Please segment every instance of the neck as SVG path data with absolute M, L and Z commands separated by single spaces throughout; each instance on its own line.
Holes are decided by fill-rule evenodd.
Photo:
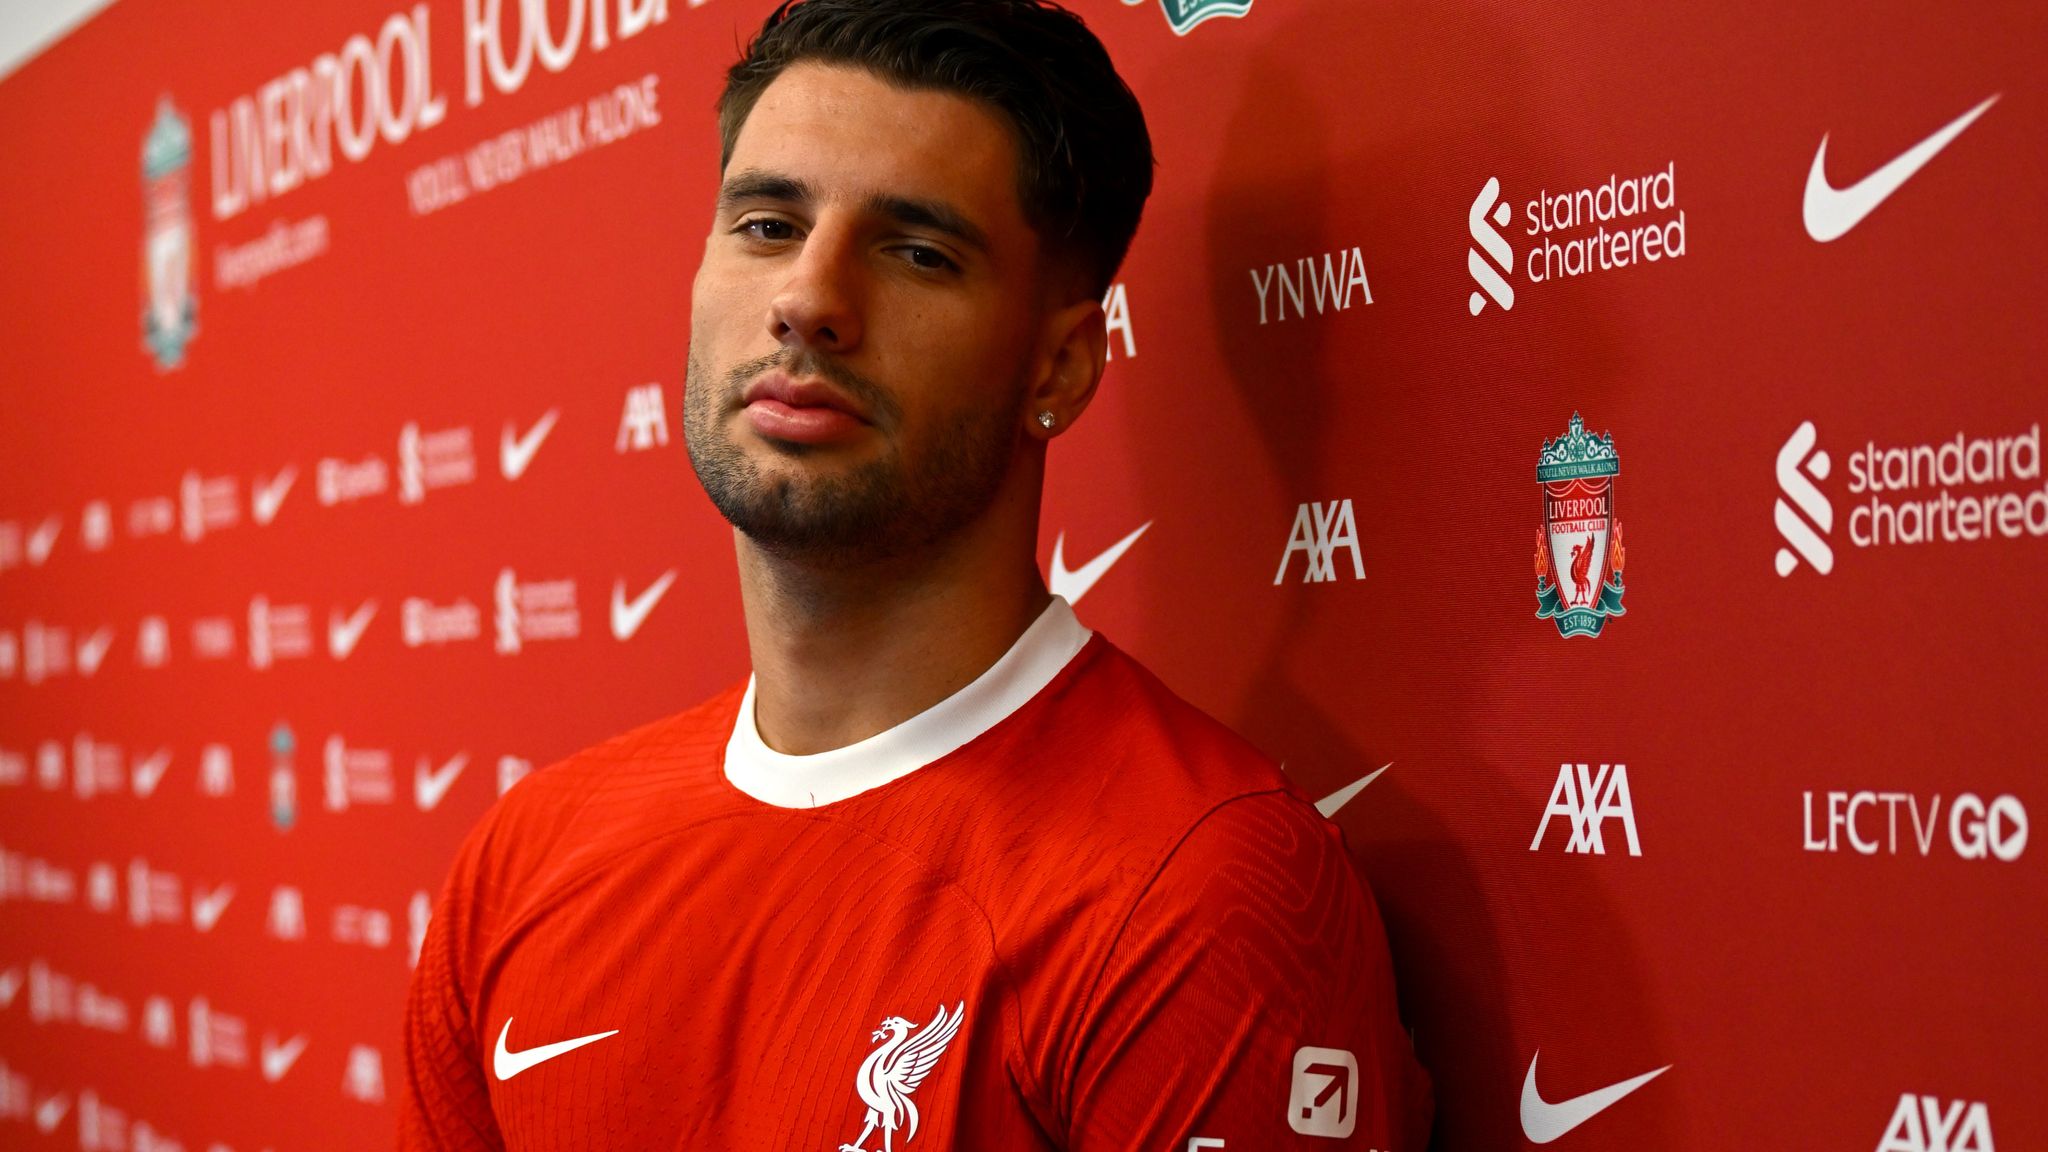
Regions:
M 1028 505 L 996 508 L 948 539 L 911 554 L 880 560 L 823 559 L 768 552 L 735 532 L 741 588 L 755 680 L 755 721 L 764 744 L 788 755 L 808 755 L 856 743 L 915 716 L 972 682 L 1004 654 L 1051 600 L 1035 566 L 1036 488 Z

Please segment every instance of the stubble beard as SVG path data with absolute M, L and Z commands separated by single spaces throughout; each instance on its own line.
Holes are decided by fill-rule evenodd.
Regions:
M 685 445 L 700 483 L 721 515 L 761 550 L 806 563 L 854 564 L 898 558 L 950 537 L 980 517 L 992 505 L 1015 458 L 1024 391 L 1012 381 L 996 404 L 962 409 L 936 428 L 926 440 L 906 446 L 896 435 L 901 411 L 885 389 L 837 364 L 815 357 L 782 354 L 738 365 L 719 379 L 691 351 L 687 364 L 684 415 Z M 860 400 L 874 416 L 887 448 L 872 460 L 825 474 L 808 474 L 802 463 L 823 451 L 807 445 L 779 444 L 776 453 L 796 466 L 767 476 L 722 424 L 738 415 L 726 398 L 736 398 L 748 382 L 773 365 L 795 374 L 820 374 Z

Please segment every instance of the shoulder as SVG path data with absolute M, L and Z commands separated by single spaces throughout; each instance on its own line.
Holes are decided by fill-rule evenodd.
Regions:
M 736 710 L 743 683 L 724 690 L 688 710 L 643 725 L 579 751 L 527 775 L 494 802 L 467 835 L 458 853 L 458 867 L 475 868 L 477 882 L 505 893 L 522 888 L 606 830 L 622 825 L 622 816 L 647 810 L 643 799 L 653 792 L 674 788 L 699 775 L 707 758 L 715 763 Z

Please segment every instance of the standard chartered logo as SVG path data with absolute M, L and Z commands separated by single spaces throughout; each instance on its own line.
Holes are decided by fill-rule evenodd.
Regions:
M 1469 312 L 1476 317 L 1482 312 L 1489 297 L 1503 310 L 1511 310 L 1514 304 L 1514 290 L 1503 274 L 1513 272 L 1514 256 L 1512 248 L 1497 229 L 1506 227 L 1512 218 L 1512 209 L 1502 200 L 1499 178 L 1490 178 L 1468 211 L 1468 230 L 1476 246 L 1468 250 L 1468 270 L 1483 291 L 1474 291 L 1469 298 Z M 1481 256 L 1481 248 L 1492 258 L 1492 263 Z
M 1817 431 L 1811 421 L 1804 421 L 1780 448 L 1776 461 L 1776 476 L 1781 495 L 1775 506 L 1776 527 L 1788 546 L 1778 549 L 1775 560 L 1777 574 L 1787 578 L 1803 560 L 1823 576 L 1831 572 L 1834 562 L 1832 549 L 1822 534 L 1832 532 L 1833 508 L 1814 481 L 1827 479 L 1832 464 L 1826 451 L 1817 449 Z M 1807 517 L 1803 520 L 1793 508 L 1794 504 Z

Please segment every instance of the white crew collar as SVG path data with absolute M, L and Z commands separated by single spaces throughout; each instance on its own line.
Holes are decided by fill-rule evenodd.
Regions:
M 785 808 L 810 808 L 838 802 L 901 778 L 971 742 L 1031 700 L 1081 651 L 1093 633 L 1081 624 L 1065 598 L 1057 595 L 1000 659 L 969 684 L 923 712 L 855 744 L 810 755 L 789 755 L 772 749 L 761 740 L 755 720 L 755 682 L 751 674 L 725 751 L 725 777 L 739 790 L 764 803 Z

